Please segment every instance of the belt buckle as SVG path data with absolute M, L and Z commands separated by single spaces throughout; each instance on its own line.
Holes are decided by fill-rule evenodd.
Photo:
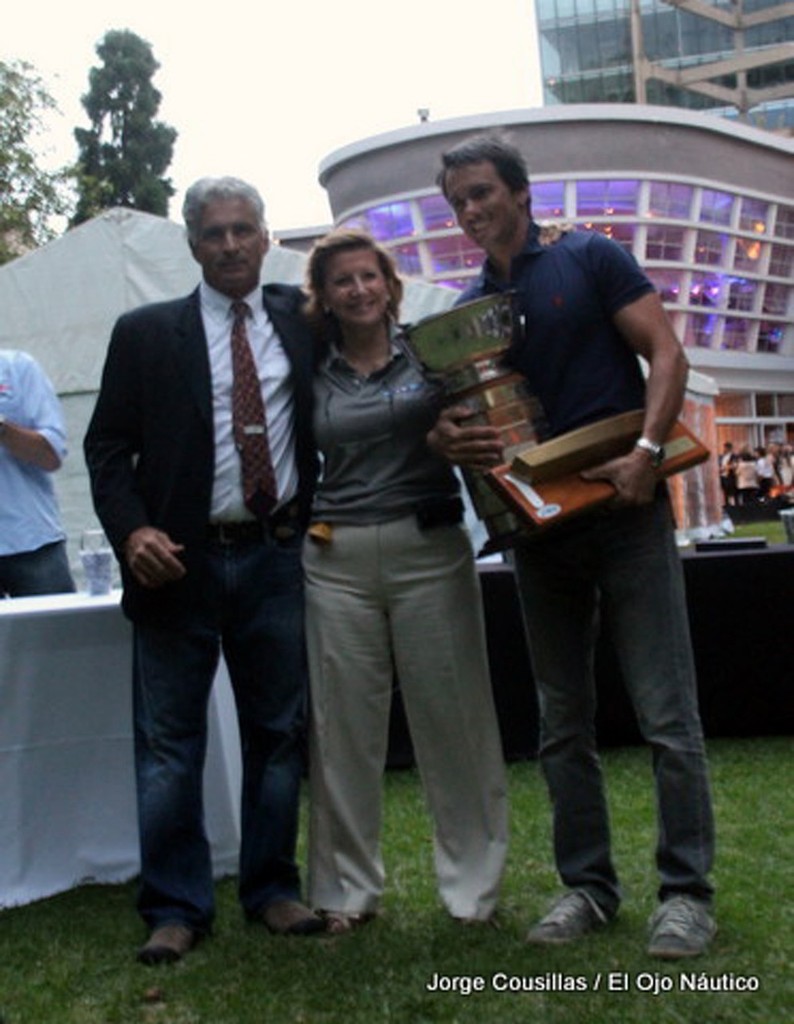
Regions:
M 272 534 L 275 540 L 289 540 L 297 534 L 297 528 L 287 524 L 283 524 L 273 527 Z
M 234 533 L 234 524 L 220 522 L 216 524 L 216 538 L 219 544 L 227 546 L 233 545 L 236 541 Z

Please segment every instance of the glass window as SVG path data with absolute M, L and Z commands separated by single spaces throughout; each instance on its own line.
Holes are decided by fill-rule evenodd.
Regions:
M 693 193 L 693 188 L 687 185 L 664 182 L 651 182 L 649 193 L 649 215 L 682 219 L 689 219 Z
M 581 181 L 577 183 L 577 216 L 606 216 L 613 215 L 622 216 L 636 213 L 639 182 L 635 180 L 603 180 L 599 181 Z
M 712 266 L 721 266 L 725 264 L 726 251 L 730 240 L 728 234 L 720 234 L 712 231 L 698 230 L 696 238 L 694 260 L 696 264 Z
M 753 400 L 751 395 L 744 393 L 722 393 L 716 397 L 716 411 L 718 416 L 726 418 L 741 418 L 754 416 Z
M 592 224 L 586 225 L 587 230 L 591 230 L 596 231 L 615 241 L 630 253 L 633 251 L 633 247 L 636 225 L 624 222 L 618 222 L 610 224 Z
M 722 275 L 716 274 L 693 273 L 691 277 L 689 297 L 689 304 L 695 306 L 702 306 L 715 308 L 723 305 L 722 297 L 724 282 Z
M 684 229 L 663 225 L 650 224 L 647 229 L 646 248 L 646 258 L 656 260 L 679 261 L 683 259 Z
M 764 234 L 767 230 L 767 222 L 769 214 L 769 203 L 759 200 L 745 197 L 742 201 L 739 222 L 739 226 L 741 230 L 751 231 L 757 234 Z
M 762 252 L 763 246 L 760 240 L 749 238 L 737 238 L 734 261 L 734 269 L 757 270 Z
M 648 271 L 647 275 L 654 285 L 663 302 L 668 305 L 676 305 L 680 303 L 681 297 L 681 280 L 682 272 L 675 270 L 666 270 L 658 268 L 653 268 Z
M 776 227 L 775 232 L 778 236 L 785 238 L 794 239 L 794 208 L 785 206 L 780 206 L 778 210 Z
M 387 241 L 394 238 L 414 235 L 414 227 L 411 212 L 410 204 L 406 202 L 394 202 L 370 209 L 367 213 L 368 230 L 377 241 Z
M 783 324 L 766 321 L 762 321 L 759 325 L 759 329 L 757 347 L 757 351 L 768 353 L 779 353 L 783 339 Z M 781 415 L 789 415 L 782 412 Z
M 565 214 L 564 195 L 565 187 L 564 182 L 542 182 L 531 185 L 531 205 L 533 217 L 537 220 L 562 218 Z
M 733 310 L 750 311 L 754 308 L 755 296 L 760 283 L 742 278 L 732 278 L 729 283 L 728 298 L 728 308 Z
M 778 394 L 778 414 L 781 416 L 790 417 L 794 417 L 794 395 L 790 394 Z
M 707 348 L 711 348 L 719 319 L 716 315 L 696 315 L 690 314 L 687 318 L 684 341 L 685 346 Z
M 748 339 L 749 322 L 743 318 L 728 318 L 725 322 L 723 331 L 722 346 L 722 350 L 736 350 L 747 351 Z
M 484 254 L 482 250 L 471 242 L 463 235 L 458 235 L 427 240 L 427 247 L 431 257 L 432 271 L 433 275 L 440 274 L 447 274 L 451 271 L 460 271 L 466 269 L 478 269 L 483 262 Z
M 704 189 L 702 193 L 701 204 L 700 220 L 704 222 L 722 225 L 730 225 L 733 201 L 734 197 L 730 194 L 714 190 Z
M 405 244 L 390 248 L 390 252 L 394 258 L 401 274 L 414 277 L 422 276 L 422 268 L 419 247 L 417 244 Z
M 790 294 L 792 290 L 790 287 L 784 285 L 768 283 L 766 287 L 762 307 L 762 311 L 767 314 L 779 316 L 785 316 L 787 312 L 787 308 Z
M 775 395 L 761 392 L 755 394 L 755 412 L 758 417 L 764 416 L 769 417 L 777 415 L 776 408 Z
M 420 197 L 418 203 L 425 231 L 438 231 L 453 228 L 457 225 L 453 212 L 442 194 Z
M 788 278 L 794 274 L 794 247 L 783 245 L 773 245 L 771 249 L 769 269 L 769 275 L 774 276 Z

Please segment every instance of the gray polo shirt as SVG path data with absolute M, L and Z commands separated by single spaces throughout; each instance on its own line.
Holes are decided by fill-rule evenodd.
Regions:
M 421 501 L 457 495 L 459 487 L 451 466 L 428 448 L 424 437 L 436 421 L 442 398 L 439 387 L 427 380 L 402 349 L 399 340 L 395 339 L 391 363 L 366 378 L 357 374 L 335 349 L 319 367 L 316 378 L 314 426 L 317 443 L 323 457 L 323 468 L 314 503 L 313 520 L 332 523 L 368 524 L 388 521 L 410 513 Z

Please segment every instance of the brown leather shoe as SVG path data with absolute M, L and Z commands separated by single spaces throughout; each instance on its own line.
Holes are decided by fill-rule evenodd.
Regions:
M 323 919 L 301 903 L 293 900 L 285 900 L 273 903 L 262 910 L 260 916 L 261 920 L 271 933 L 282 935 L 309 935 L 318 933 L 325 930 L 325 923 Z
M 172 923 L 154 929 L 145 945 L 137 952 L 137 960 L 141 963 L 148 965 L 174 962 L 180 959 L 195 946 L 199 938 L 199 934 L 185 925 L 177 923 Z

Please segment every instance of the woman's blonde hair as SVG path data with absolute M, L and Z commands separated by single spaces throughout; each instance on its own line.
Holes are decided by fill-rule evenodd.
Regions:
M 322 297 L 327 281 L 328 269 L 331 259 L 339 253 L 360 250 L 372 251 L 375 255 L 386 282 L 389 298 L 387 313 L 390 321 L 397 322 L 399 313 L 399 308 L 403 295 L 403 285 L 391 255 L 366 232 L 358 229 L 341 228 L 334 230 L 316 242 L 309 255 L 306 274 L 306 288 L 309 296 L 305 311 L 312 327 L 325 343 L 339 338 L 340 328 L 335 316 L 325 308 Z

